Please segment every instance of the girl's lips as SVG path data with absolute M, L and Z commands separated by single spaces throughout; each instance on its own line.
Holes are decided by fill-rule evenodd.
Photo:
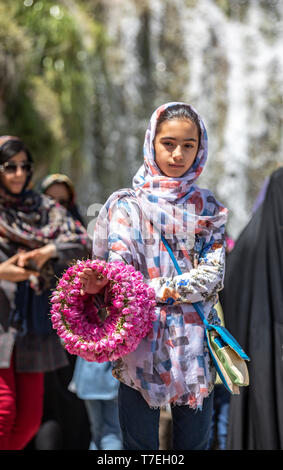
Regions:
M 183 165 L 173 164 L 169 164 L 169 166 L 178 168 L 182 168 L 185 166 Z

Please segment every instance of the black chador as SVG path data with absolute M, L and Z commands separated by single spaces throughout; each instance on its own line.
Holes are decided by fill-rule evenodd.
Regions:
M 231 396 L 227 447 L 231 450 L 262 450 L 283 449 L 283 167 L 274 172 L 271 176 L 264 201 L 241 234 L 227 260 L 224 290 L 221 296 L 226 326 L 237 339 L 251 359 L 249 364 L 250 386 L 242 389 L 240 396 Z

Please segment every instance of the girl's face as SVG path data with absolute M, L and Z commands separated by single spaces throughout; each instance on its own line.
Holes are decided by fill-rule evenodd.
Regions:
M 31 170 L 31 165 L 29 161 L 25 152 L 21 151 L 12 157 L 7 162 L 3 164 L 0 174 L 1 181 L 4 187 L 12 193 L 16 195 L 21 193 L 25 185 L 28 175 Z
M 63 183 L 53 183 L 45 192 L 45 194 L 53 198 L 54 199 L 66 208 L 68 208 L 70 201 L 70 195 L 68 190 L 65 184 Z
M 159 168 L 163 174 L 169 177 L 181 177 L 190 169 L 194 161 L 198 151 L 199 139 L 199 132 L 196 124 L 188 119 L 171 119 L 162 123 L 156 135 L 154 140 L 155 156 L 155 160 Z

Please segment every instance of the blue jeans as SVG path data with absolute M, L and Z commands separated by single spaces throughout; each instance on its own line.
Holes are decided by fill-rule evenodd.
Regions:
M 220 450 L 226 450 L 226 444 L 228 431 L 229 417 L 230 394 L 223 384 L 216 384 L 214 390 L 214 406 L 211 431 L 210 442 L 209 448 L 213 449 L 216 443 L 216 448 Z
M 120 383 L 118 396 L 120 423 L 123 439 L 123 446 L 125 450 L 159 450 L 159 427 L 160 409 L 154 409 L 150 408 L 139 392 L 132 388 Z M 173 430 L 173 450 L 206 450 L 209 444 L 209 440 L 213 407 L 213 392 L 204 401 L 202 411 L 198 410 L 194 410 L 188 406 L 177 406 L 171 406 Z
M 123 449 L 122 442 L 121 431 L 119 423 L 118 407 L 117 398 L 112 400 L 85 400 L 86 407 L 91 427 L 91 441 L 89 449 L 92 450 L 119 450 Z

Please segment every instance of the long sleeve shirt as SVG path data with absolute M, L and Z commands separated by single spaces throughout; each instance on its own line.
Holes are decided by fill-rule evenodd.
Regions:
M 196 236 L 193 248 L 189 251 L 178 249 L 177 241 L 171 238 L 170 243 L 183 274 L 177 275 L 174 265 L 160 237 L 149 228 L 145 230 L 143 218 L 134 199 L 129 197 L 123 197 L 111 209 L 107 230 L 100 233 L 101 239 L 98 234 L 94 240 L 94 256 L 108 256 L 109 261 L 120 260 L 130 264 L 143 273 L 145 281 L 155 290 L 157 303 L 156 310 L 157 318 L 150 333 L 140 343 L 135 351 L 119 359 L 114 366 L 114 376 L 124 383 L 139 390 L 151 407 L 160 407 L 170 403 L 188 405 L 194 408 L 202 408 L 203 399 L 211 392 L 214 385 L 215 373 L 204 338 L 204 326 L 191 302 L 202 302 L 205 315 L 211 322 L 220 323 L 214 306 L 218 300 L 218 292 L 223 286 L 225 255 L 224 226 L 204 238 Z M 103 242 L 101 238 L 107 234 L 107 251 L 102 251 Z

